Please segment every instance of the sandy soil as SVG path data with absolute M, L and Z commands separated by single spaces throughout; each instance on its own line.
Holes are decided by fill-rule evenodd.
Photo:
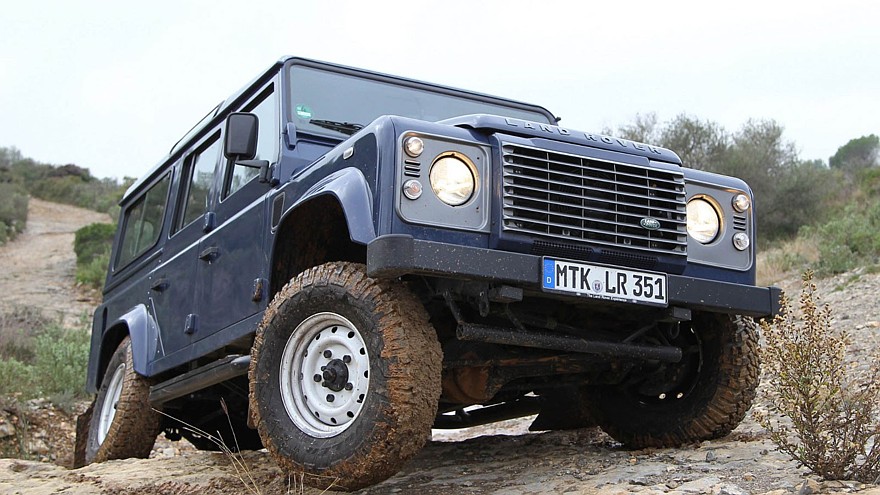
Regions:
M 537 494 L 562 493 L 725 494 L 846 493 L 858 491 L 864 495 L 880 495 L 880 488 L 850 483 L 823 483 L 774 449 L 763 430 L 750 417 L 726 439 L 675 449 L 626 451 L 596 428 L 564 432 L 528 433 L 529 417 L 466 430 L 434 432 L 433 441 L 396 476 L 359 494 Z M 114 461 L 72 470 L 51 463 L 0 458 L 0 494 L 149 494 L 320 493 L 300 486 L 296 478 L 282 475 L 266 452 L 249 452 L 240 457 L 194 451 L 185 444 L 159 439 L 151 459 Z M 46 304 L 71 320 L 90 310 L 91 302 L 73 284 L 72 231 L 90 222 L 106 220 L 104 215 L 32 199 L 28 231 L 16 241 L 0 250 L 0 282 L 4 308 L 12 304 Z M 861 344 L 857 352 L 867 359 L 868 351 L 878 348 L 878 302 L 874 299 L 880 288 L 880 275 L 854 273 L 821 282 L 837 312 L 837 322 L 850 330 Z M 69 415 L 51 415 L 58 422 L 70 421 Z M 796 279 L 784 283 L 796 290 Z

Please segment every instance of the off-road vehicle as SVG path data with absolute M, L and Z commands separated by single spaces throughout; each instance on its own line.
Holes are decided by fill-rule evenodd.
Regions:
M 97 395 L 90 418 L 83 417 L 80 440 L 84 462 L 149 455 L 157 434 L 188 439 L 198 448 L 267 449 L 285 471 L 305 474 L 309 484 L 356 489 L 390 477 L 425 444 L 433 428 L 457 428 L 537 413 L 533 428 L 545 430 L 598 425 L 618 441 L 633 448 L 671 446 L 724 436 L 741 421 L 755 394 L 759 371 L 755 318 L 777 312 L 778 289 L 755 286 L 755 230 L 751 190 L 742 180 L 687 168 L 672 150 L 560 126 L 559 119 L 541 106 L 299 58 L 284 58 L 209 113 L 124 195 L 102 304 L 95 312 L 86 388 Z

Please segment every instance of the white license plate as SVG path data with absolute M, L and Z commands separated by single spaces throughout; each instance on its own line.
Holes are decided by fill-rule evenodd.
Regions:
M 604 266 L 543 258 L 543 290 L 572 293 L 592 298 L 615 301 L 661 306 L 667 306 L 667 279 L 665 274 L 630 270 Z

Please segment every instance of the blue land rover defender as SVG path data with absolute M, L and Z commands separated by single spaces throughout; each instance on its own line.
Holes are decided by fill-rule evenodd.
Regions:
M 751 191 L 742 180 L 688 169 L 673 152 L 654 146 L 563 127 L 547 109 L 506 99 L 299 58 L 284 58 L 209 113 L 124 195 L 102 305 L 95 310 L 87 386 L 97 399 L 81 422 L 79 442 L 82 463 L 148 455 L 159 432 L 204 449 L 265 447 L 285 471 L 304 473 L 309 484 L 354 490 L 392 476 L 428 440 L 432 428 L 460 428 L 537 413 L 532 429 L 546 430 L 597 426 L 632 448 L 673 446 L 726 435 L 743 419 L 760 380 L 755 319 L 777 313 L 778 289 L 755 286 L 755 230 Z

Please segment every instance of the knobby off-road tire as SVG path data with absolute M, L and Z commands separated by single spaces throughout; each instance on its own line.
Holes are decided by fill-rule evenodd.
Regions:
M 594 387 L 593 392 L 594 416 L 604 431 L 629 448 L 674 447 L 689 443 L 719 438 L 728 434 L 742 421 L 754 398 L 759 381 L 760 367 L 758 351 L 758 335 L 755 323 L 749 318 L 719 314 L 695 313 L 692 325 L 700 350 L 696 355 L 686 349 L 683 365 L 690 359 L 693 365 L 688 365 L 688 376 L 682 381 L 681 398 L 676 397 L 678 392 L 670 391 L 664 398 L 641 395 L 633 387 L 615 386 Z
M 125 337 L 110 359 L 97 395 L 91 417 L 85 455 L 85 459 L 87 463 L 126 458 L 144 458 L 148 457 L 161 427 L 161 415 L 152 409 L 148 401 L 151 381 L 134 371 L 130 337 Z
M 285 472 L 304 476 L 306 483 L 314 487 L 353 490 L 379 482 L 395 474 L 428 440 L 439 400 L 442 355 L 436 334 L 422 305 L 402 282 L 370 279 L 361 264 L 337 262 L 311 268 L 298 275 L 274 297 L 256 334 L 249 373 L 251 414 L 265 446 Z

